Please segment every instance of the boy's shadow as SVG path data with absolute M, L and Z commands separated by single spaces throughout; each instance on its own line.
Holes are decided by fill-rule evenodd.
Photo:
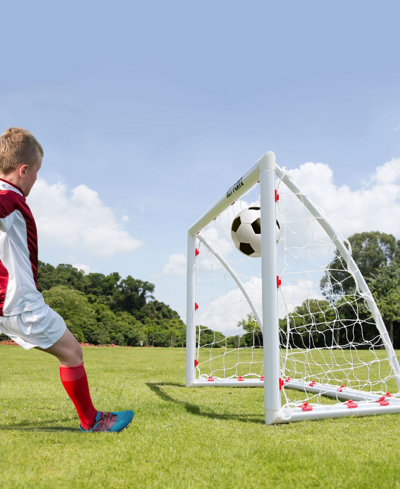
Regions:
M 80 431 L 79 428 L 75 428 L 68 426 L 49 426 L 50 423 L 47 421 L 40 421 L 34 422 L 26 420 L 19 423 L 0 426 L 0 431 L 17 431 L 32 432 L 51 433 L 76 432 Z M 71 421 L 69 417 L 64 419 L 60 420 L 61 422 L 66 421 Z
M 159 382 L 157 383 L 146 383 L 147 386 L 164 401 L 171 402 L 178 405 L 183 405 L 188 412 L 198 416 L 222 420 L 234 420 L 248 423 L 248 422 L 260 424 L 265 424 L 263 414 L 228 414 L 223 414 L 203 411 L 200 406 L 175 398 L 165 392 L 165 389 L 173 387 L 182 388 L 186 388 L 185 384 L 175 383 Z

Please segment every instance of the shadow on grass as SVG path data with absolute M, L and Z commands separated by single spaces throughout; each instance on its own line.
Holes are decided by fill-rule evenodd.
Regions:
M 253 414 L 225 414 L 213 412 L 207 412 L 202 410 L 200 406 L 181 400 L 174 398 L 165 392 L 165 388 L 175 387 L 187 389 L 184 384 L 176 383 L 161 383 L 145 383 L 149 388 L 163 400 L 169 402 L 179 405 L 183 405 L 188 412 L 198 416 L 222 420 L 234 420 L 249 423 L 265 424 L 263 414 L 251 415 Z
M 79 428 L 74 428 L 67 426 L 49 426 L 51 423 L 48 421 L 42 421 L 34 422 L 26 420 L 21 422 L 17 424 L 12 424 L 8 425 L 0 426 L 0 431 L 13 431 L 36 432 L 49 433 L 76 432 L 80 432 Z M 67 421 L 71 421 L 67 418 L 59 421 Z

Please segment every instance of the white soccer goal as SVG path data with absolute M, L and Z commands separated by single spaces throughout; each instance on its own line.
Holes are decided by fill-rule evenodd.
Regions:
M 269 424 L 335 417 L 374 415 L 400 412 L 400 367 L 386 328 L 372 295 L 351 254 L 351 246 L 330 224 L 322 211 L 301 190 L 285 170 L 276 165 L 274 152 L 268 152 L 222 196 L 220 200 L 188 230 L 187 315 L 187 349 L 186 382 L 187 387 L 203 386 L 254 386 L 264 387 L 265 422 Z M 261 258 L 252 258 L 239 251 L 231 238 L 232 223 L 242 210 L 260 207 L 261 241 Z M 280 228 L 280 236 L 277 243 L 277 220 Z

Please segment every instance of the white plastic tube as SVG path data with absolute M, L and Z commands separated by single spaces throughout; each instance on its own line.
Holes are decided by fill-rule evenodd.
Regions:
M 196 377 L 195 372 L 195 363 L 196 332 L 195 309 L 195 268 L 196 238 L 189 233 L 188 236 L 187 264 L 187 308 L 186 331 L 186 386 L 190 387 L 195 380 Z
M 217 202 L 198 220 L 189 228 L 189 234 L 194 235 L 200 231 L 210 222 L 231 204 L 234 202 L 257 182 L 259 178 L 259 163 L 262 157 L 245 175 L 235 182 Z
M 280 371 L 279 326 L 277 289 L 276 242 L 276 213 L 275 190 L 275 156 L 274 152 L 267 152 L 260 161 L 260 196 L 261 242 L 262 292 L 263 326 L 263 349 L 264 371 L 264 389 L 265 423 L 270 424 L 274 423 L 281 408 L 281 395 L 279 385 Z

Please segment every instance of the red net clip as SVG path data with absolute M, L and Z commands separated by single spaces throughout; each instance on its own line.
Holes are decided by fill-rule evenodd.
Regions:
M 199 306 L 197 305 L 199 304 L 195 303 L 195 310 L 197 310 Z
M 197 367 L 199 363 L 197 359 L 195 359 L 194 362 L 195 367 Z
M 284 382 L 280 377 L 279 380 L 279 389 L 282 390 L 283 385 L 284 387 Z
M 195 256 L 198 256 L 199 254 L 199 252 L 197 248 L 195 250 Z
M 345 386 L 343 385 L 341 385 L 337 390 L 340 392 L 344 391 L 342 390 L 345 389 Z
M 244 381 L 244 378 L 241 376 L 240 376 L 236 379 L 239 381 Z
M 311 381 L 313 382 L 309 383 L 309 386 L 313 387 L 313 386 L 317 384 L 317 382 L 315 381 Z
M 259 380 L 262 381 L 264 381 L 264 376 L 261 376 Z
M 279 276 L 277 276 L 277 288 L 279 288 L 281 284 L 281 278 L 280 280 Z
M 388 406 L 389 404 L 389 402 L 385 400 L 385 396 L 383 396 L 377 401 L 375 402 L 377 402 L 382 406 Z
M 292 380 L 290 376 L 289 377 L 288 376 L 286 380 L 285 378 L 285 382 L 290 382 L 288 381 Z
M 211 376 L 210 375 L 207 379 L 209 382 L 216 380 Z
M 344 403 L 345 404 L 346 404 L 348 408 L 356 408 L 359 406 L 351 399 Z
M 391 393 L 389 392 L 388 391 L 384 397 L 392 397 Z
M 307 402 L 303 402 L 305 403 L 299 406 L 302 410 L 303 411 L 312 411 L 313 409 L 311 405 L 310 406 Z
M 276 203 L 279 199 L 279 195 L 276 189 L 275 192 L 275 201 Z

